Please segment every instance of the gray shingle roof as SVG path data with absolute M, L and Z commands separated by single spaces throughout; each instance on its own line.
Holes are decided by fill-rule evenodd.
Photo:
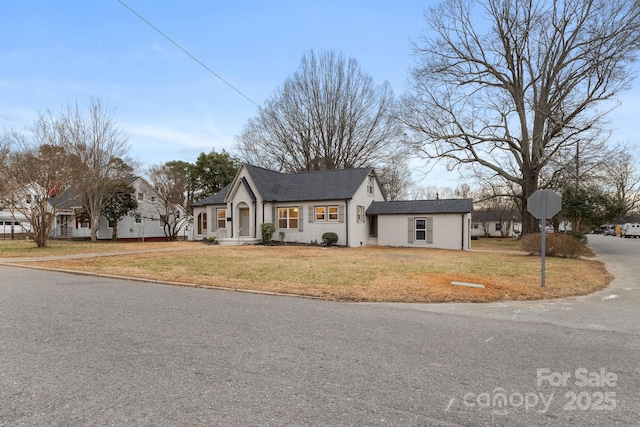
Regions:
M 278 201 L 282 202 L 332 200 L 345 200 L 353 197 L 368 175 L 372 172 L 372 168 L 339 169 L 333 170 L 285 174 L 250 165 L 245 165 L 247 171 L 253 180 L 256 189 L 264 201 Z M 211 195 L 196 202 L 192 206 L 202 206 L 216 204 L 223 204 L 230 186 L 227 186 L 215 195 Z M 248 186 L 247 182 L 243 181 L 244 186 Z
M 441 199 L 439 200 L 423 200 L 372 202 L 366 212 L 369 215 L 410 214 L 424 214 L 457 213 L 470 213 L 472 209 L 472 199 Z
M 58 209 L 68 209 L 79 208 L 83 206 L 82 197 L 74 192 L 73 186 L 60 192 L 55 196 L 49 198 L 49 204 L 53 206 L 55 205 Z
M 482 209 L 480 210 L 474 210 L 472 213 L 472 218 L 474 222 L 480 222 L 489 221 L 491 222 L 503 220 L 515 220 L 520 221 L 520 213 L 516 210 L 511 211 L 507 209 Z
M 206 197 L 192 204 L 192 207 L 201 206 L 220 204 L 225 204 L 224 200 L 230 188 L 231 184 L 229 184 L 217 193 Z
M 247 170 L 253 179 L 259 193 L 265 201 L 302 201 L 342 199 L 349 199 L 353 197 L 357 190 L 371 172 L 372 168 L 339 169 L 322 171 L 283 174 L 254 166 L 246 165 Z
M 55 196 L 49 198 L 49 203 L 52 205 L 56 204 L 58 209 L 64 209 L 81 208 L 83 205 L 82 195 L 78 194 L 76 190 L 76 186 L 71 186 L 59 193 Z M 133 176 L 125 178 L 121 180 L 129 185 L 133 184 L 137 180 L 142 178 L 139 176 Z

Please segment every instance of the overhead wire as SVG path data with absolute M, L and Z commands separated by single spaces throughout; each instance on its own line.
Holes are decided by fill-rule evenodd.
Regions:
M 258 104 L 222 77 L 197 58 L 192 54 L 150 22 L 141 15 L 122 0 L 117 0 L 132 13 L 157 32 L 170 42 L 188 56 L 224 83 L 247 100 L 256 106 L 258 106 Z

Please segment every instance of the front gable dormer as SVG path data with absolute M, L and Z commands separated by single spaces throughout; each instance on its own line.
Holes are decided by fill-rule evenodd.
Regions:
M 227 203 L 232 203 L 240 199 L 248 199 L 244 202 L 257 202 L 259 198 L 261 201 L 262 199 L 255 184 L 245 165 L 243 165 L 237 173 L 232 182 L 229 186 L 229 190 L 224 200 Z

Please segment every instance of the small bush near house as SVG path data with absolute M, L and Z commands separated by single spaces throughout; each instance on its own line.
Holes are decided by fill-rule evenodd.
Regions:
M 272 238 L 273 234 L 275 231 L 275 225 L 271 223 L 262 223 L 261 226 L 262 242 L 266 245 L 270 245 L 271 243 Z
M 331 246 L 338 242 L 338 238 L 339 239 L 337 234 L 333 232 L 327 232 L 322 235 L 322 239 L 324 243 L 325 241 L 327 246 Z
M 569 234 L 563 234 L 555 233 L 546 235 L 545 250 L 545 255 L 552 257 L 575 258 L 582 256 L 592 255 L 584 240 Z M 525 235 L 521 240 L 522 248 L 531 255 L 541 255 L 541 233 Z

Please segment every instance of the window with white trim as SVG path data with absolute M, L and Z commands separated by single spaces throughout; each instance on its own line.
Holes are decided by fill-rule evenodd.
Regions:
M 415 229 L 414 227 L 415 233 L 415 241 L 422 241 L 426 242 L 427 232 L 427 223 L 426 218 L 416 218 L 415 221 Z
M 298 229 L 298 207 L 289 207 L 285 208 L 278 208 L 278 229 Z
M 425 243 L 429 244 L 433 243 L 433 217 L 408 217 L 408 243 Z
M 367 194 L 371 196 L 375 195 L 374 194 L 374 177 L 372 176 L 368 176 L 367 190 Z
M 202 233 L 203 235 L 203 231 L 206 232 L 207 228 L 207 212 L 203 212 L 198 215 L 197 226 L 197 234 L 201 235 Z
M 357 222 L 360 223 L 364 223 L 365 211 L 364 206 L 358 205 L 357 208 Z
M 315 222 L 322 222 L 327 221 L 338 222 L 340 217 L 339 212 L 339 205 L 332 205 L 330 206 L 315 206 L 315 216 L 314 218 Z
M 138 192 L 137 195 L 137 200 L 139 201 L 143 201 L 144 199 L 144 194 L 142 192 Z
M 315 221 L 326 221 L 326 207 L 322 206 L 319 206 L 315 207 Z
M 328 221 L 338 221 L 339 217 L 339 209 L 337 205 L 335 206 L 329 206 L 328 209 Z
M 226 218 L 227 218 L 226 213 L 226 209 L 217 209 L 217 227 L 218 229 L 227 227 Z

